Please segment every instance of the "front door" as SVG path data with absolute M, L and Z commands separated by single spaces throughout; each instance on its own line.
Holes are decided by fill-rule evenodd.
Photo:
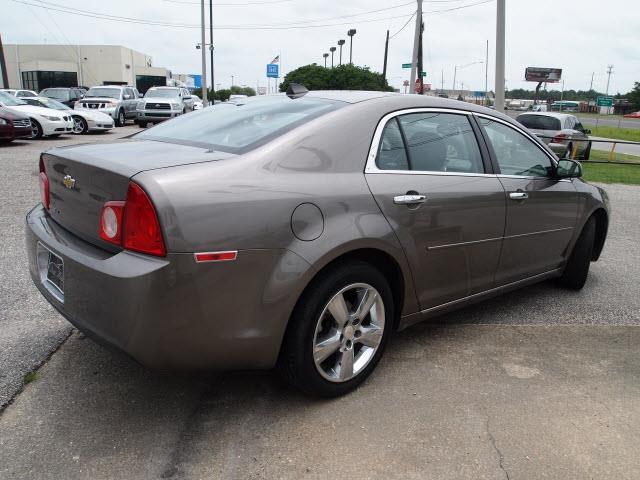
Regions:
M 569 246 L 577 220 L 577 193 L 571 179 L 555 179 L 552 158 L 543 148 L 526 135 L 511 126 L 488 117 L 478 117 L 492 154 L 499 179 L 504 187 L 507 205 L 506 227 L 499 267 L 496 276 L 496 285 L 502 285 L 553 270 L 563 265 L 567 258 Z
M 505 201 L 503 188 L 497 177 L 485 168 L 485 163 L 490 166 L 478 143 L 479 130 L 473 126 L 470 117 L 463 113 L 436 111 L 422 109 L 413 113 L 393 114 L 385 118 L 376 135 L 366 170 L 366 179 L 377 202 L 399 239 L 411 265 L 420 305 L 423 310 L 491 288 L 498 263 L 505 219 Z

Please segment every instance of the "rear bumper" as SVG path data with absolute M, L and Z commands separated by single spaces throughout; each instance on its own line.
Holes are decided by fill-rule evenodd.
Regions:
M 282 268 L 290 269 L 297 265 L 301 272 L 309 268 L 298 258 L 291 258 L 291 252 L 279 250 L 242 250 L 236 261 L 219 263 L 195 263 L 193 254 L 179 253 L 160 258 L 125 251 L 115 254 L 101 250 L 73 235 L 52 221 L 41 204 L 27 214 L 26 243 L 30 273 L 35 285 L 50 303 L 76 327 L 91 337 L 122 350 L 144 365 L 155 368 L 218 369 L 270 368 L 275 364 L 286 324 L 294 302 L 291 286 L 282 281 Z M 43 277 L 42 254 L 38 265 L 38 254 L 45 248 L 64 260 L 64 294 L 56 294 Z

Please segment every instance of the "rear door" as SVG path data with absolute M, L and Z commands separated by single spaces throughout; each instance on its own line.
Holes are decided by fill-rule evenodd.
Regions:
M 477 115 L 477 118 L 487 141 L 498 177 L 504 188 L 507 205 L 505 233 L 499 267 L 496 276 L 496 285 L 502 285 L 556 269 L 566 261 L 569 245 L 577 219 L 577 193 L 572 180 L 554 178 L 552 156 L 539 145 L 524 131 L 493 117 Z
M 132 88 L 125 88 L 123 94 L 124 103 L 126 115 L 129 118 L 136 116 L 136 107 L 137 101 L 136 96 Z M 129 98 L 124 99 L 126 95 Z
M 421 309 L 427 309 L 490 288 L 493 284 L 505 223 L 505 197 L 502 185 L 491 169 L 484 144 L 479 142 L 479 130 L 467 113 L 453 110 L 412 109 L 387 115 L 378 126 L 365 171 L 366 180 L 378 204 L 394 230 L 405 251 L 412 269 Z

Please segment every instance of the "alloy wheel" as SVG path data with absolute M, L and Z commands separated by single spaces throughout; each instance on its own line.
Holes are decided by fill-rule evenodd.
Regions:
M 82 134 L 85 130 L 85 124 L 84 120 L 80 117 L 74 116 L 73 119 L 73 133 L 76 134 Z
M 40 137 L 41 135 L 40 128 L 38 124 L 33 120 L 30 121 L 31 127 L 31 139 L 36 139 Z
M 118 126 L 125 126 L 125 124 L 126 120 L 124 112 L 121 110 L 118 117 L 119 123 L 120 125 Z
M 316 368 L 323 378 L 332 382 L 345 382 L 355 377 L 364 370 L 374 356 L 382 341 L 385 324 L 384 304 L 381 296 L 375 288 L 365 283 L 356 283 L 345 287 L 333 296 L 322 311 L 317 323 L 313 340 L 313 357 Z

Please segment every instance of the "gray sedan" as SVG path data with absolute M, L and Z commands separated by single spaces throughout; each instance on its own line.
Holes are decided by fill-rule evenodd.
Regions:
M 356 388 L 376 366 L 393 332 L 444 312 L 547 279 L 555 279 L 562 287 L 578 289 L 585 284 L 590 262 L 599 258 L 606 237 L 609 214 L 606 192 L 580 180 L 581 166 L 572 160 L 558 160 L 546 145 L 516 122 L 489 109 L 447 99 L 376 92 L 309 92 L 294 84 L 286 95 L 264 97 L 184 115 L 122 141 L 51 149 L 40 157 L 41 202 L 27 214 L 26 241 L 31 277 L 46 299 L 79 329 L 100 342 L 117 347 L 150 367 L 236 369 L 277 367 L 295 385 L 311 395 L 336 396 Z
M 591 142 L 589 139 L 590 130 L 584 128 L 578 118 L 570 114 L 550 112 L 539 112 L 535 113 L 525 113 L 518 116 L 516 120 L 538 136 L 559 156 L 569 158 L 575 158 L 583 160 L 588 160 L 590 156 Z

